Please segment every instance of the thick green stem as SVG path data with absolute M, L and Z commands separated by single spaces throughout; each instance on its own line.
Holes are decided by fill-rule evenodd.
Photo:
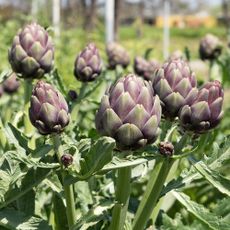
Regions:
M 212 70 L 214 63 L 213 59 L 212 61 L 211 59 L 209 62 L 209 68 L 208 81 L 211 81 L 212 77 Z
M 171 158 L 166 157 L 168 158 L 163 158 L 163 160 L 157 164 L 156 168 L 154 167 L 152 174 L 154 173 L 155 177 L 150 177 L 150 179 L 147 185 L 146 192 L 145 192 L 138 209 L 134 219 L 133 228 L 133 230 L 140 230 L 144 229 L 151 214 L 158 200 L 162 189 L 171 167 L 172 167 L 174 160 Z M 154 180 L 152 179 L 156 178 L 154 182 L 154 183 L 150 180 Z
M 64 184 L 63 186 L 66 202 L 66 213 L 68 222 L 69 230 L 75 224 L 75 220 L 76 216 L 75 211 L 75 202 L 74 197 L 73 186 L 71 185 L 66 185 L 63 183 Z M 59 135 L 55 135 L 53 138 L 54 145 L 54 149 L 56 153 L 60 163 L 61 163 L 60 161 L 61 157 L 63 154 L 64 153 L 62 147 L 60 137 Z M 62 179 L 64 182 L 64 179 L 66 175 L 66 171 L 65 171 L 62 166 L 61 172 L 62 170 Z
M 110 230 L 120 230 L 124 229 L 125 220 L 128 207 L 130 192 L 131 183 L 130 185 L 131 173 L 131 167 L 126 167 L 124 168 L 118 169 L 118 174 L 116 182 L 116 190 L 115 194 L 116 198 L 116 203 L 114 206 L 112 216 L 112 221 L 110 226 Z
M 33 128 L 33 127 L 30 121 L 28 112 L 29 108 L 31 95 L 32 91 L 32 80 L 30 79 L 25 79 L 24 82 L 24 122 L 25 134 L 30 134 L 32 132 Z

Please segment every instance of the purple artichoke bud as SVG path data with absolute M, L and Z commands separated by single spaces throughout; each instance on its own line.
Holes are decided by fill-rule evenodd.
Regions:
M 95 45 L 96 44 L 91 43 L 81 52 L 80 52 L 75 61 L 75 65 L 74 74 L 78 80 L 83 81 L 83 82 L 94 81 L 100 74 L 102 70 L 102 61 L 100 57 L 99 52 Z
M 20 85 L 20 83 L 17 78 L 16 74 L 14 73 L 15 72 L 11 73 L 9 77 L 3 82 L 3 88 L 6 93 L 11 94 L 17 91 Z
M 176 50 L 169 56 L 168 61 L 170 61 L 180 59 L 186 60 L 185 59 L 184 53 L 180 50 Z
M 167 156 L 172 156 L 174 152 L 174 147 L 172 143 L 170 142 L 160 142 L 159 146 L 159 150 L 162 155 Z
M 117 147 L 120 149 L 136 149 L 147 144 L 155 141 L 157 137 L 159 129 L 159 125 L 161 117 L 161 108 L 158 96 L 153 97 L 153 91 L 150 82 L 145 81 L 141 78 L 138 77 L 133 74 L 128 74 L 128 75 L 119 79 L 114 86 L 110 87 L 102 99 L 101 104 L 96 116 L 96 128 L 102 135 L 106 135 L 114 138 L 117 142 Z
M 215 80 L 214 82 L 209 82 L 204 85 L 199 91 L 197 96 L 191 105 L 185 105 L 181 110 L 179 116 L 180 121 L 181 125 L 185 130 L 189 130 L 198 133 L 203 133 L 217 126 L 219 123 L 223 115 L 222 107 L 223 101 L 223 97 L 224 95 L 223 90 L 219 81 Z
M 78 97 L 78 95 L 76 91 L 74 90 L 69 90 L 68 95 L 71 101 L 75 101 Z
M 61 160 L 62 164 L 67 168 L 69 166 L 73 163 L 73 159 L 72 155 L 68 154 L 66 154 L 66 153 L 62 155 Z
M 222 49 L 222 45 L 219 39 L 215 36 L 211 34 L 207 34 L 206 36 L 201 39 L 199 49 L 200 58 L 203 60 L 212 60 L 217 58 L 221 53 Z
M 136 57 L 134 61 L 134 69 L 135 73 L 142 77 L 146 80 L 152 80 L 153 74 L 154 73 L 156 69 L 160 68 L 160 64 L 155 60 L 153 60 L 149 61 L 141 57 Z
M 109 67 L 111 69 L 115 69 L 117 65 L 121 65 L 124 69 L 125 68 L 129 65 L 130 61 L 130 59 L 129 55 L 125 49 L 119 44 L 114 42 L 110 42 L 112 43 L 108 43 L 106 47 L 106 52 L 108 57 Z
M 38 81 L 32 92 L 31 100 L 31 104 L 29 110 L 29 114 L 31 122 L 38 130 L 42 134 L 60 133 L 68 124 L 70 119 L 70 116 L 68 112 L 68 106 L 62 94 L 51 85 L 43 81 Z
M 197 95 L 198 91 L 196 87 L 196 81 L 195 74 L 191 70 L 188 64 L 184 61 L 180 59 L 170 61 L 165 63 L 162 67 L 155 71 L 153 79 L 153 86 L 155 93 L 159 96 L 162 103 L 163 114 L 169 118 L 175 118 L 178 114 L 180 108 L 187 104 L 189 106 Z
M 0 85 L 0 96 L 1 98 L 4 93 L 3 87 L 4 86 Z
M 42 27 L 36 23 L 32 23 L 21 29 L 18 33 L 14 38 L 12 46 L 8 54 L 9 61 L 13 69 L 20 77 L 25 78 L 40 78 L 46 73 L 50 72 L 53 66 L 54 52 L 54 46 L 51 38 L 46 30 Z

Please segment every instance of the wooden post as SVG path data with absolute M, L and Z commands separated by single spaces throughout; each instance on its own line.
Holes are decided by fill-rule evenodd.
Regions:
M 170 40 L 169 22 L 170 8 L 170 4 L 169 0 L 164 0 L 164 24 L 163 41 L 163 56 L 165 60 L 169 57 L 169 47 L 170 43 L 169 38 Z
M 52 13 L 52 17 L 54 30 L 55 37 L 58 38 L 60 37 L 60 0 L 53 0 L 53 4 L 52 9 L 53 9 Z
M 114 41 L 114 0 L 106 0 L 105 3 L 105 18 L 106 34 L 106 43 Z

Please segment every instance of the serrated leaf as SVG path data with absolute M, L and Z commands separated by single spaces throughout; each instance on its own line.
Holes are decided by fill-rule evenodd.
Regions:
M 209 168 L 204 162 L 200 161 L 198 162 L 194 162 L 194 160 L 192 160 L 193 165 L 198 172 L 211 184 L 221 192 L 230 196 L 230 180 L 229 180 L 217 172 Z
M 32 216 L 28 216 L 25 214 L 21 212 L 13 210 L 14 209 L 4 209 L 0 210 L 0 226 L 6 227 L 7 229 L 14 230 L 52 230 L 51 226 L 49 226 L 47 222 L 44 220 L 40 218 Z
M 195 202 L 190 199 L 186 194 L 180 192 L 172 191 L 173 194 L 176 198 L 186 209 L 186 210 L 192 214 L 201 221 L 205 224 L 211 229 L 216 230 L 229 230 L 230 228 L 230 223 L 223 220 L 219 217 L 212 213 L 202 205 Z

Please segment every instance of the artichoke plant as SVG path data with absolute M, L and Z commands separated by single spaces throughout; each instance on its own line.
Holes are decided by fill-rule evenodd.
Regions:
M 106 51 L 108 58 L 109 66 L 107 66 L 111 69 L 115 69 L 118 64 L 124 68 L 125 68 L 129 65 L 130 61 L 130 59 L 129 55 L 125 49 L 119 44 L 114 42 L 110 42 L 112 43 L 108 43 L 106 47 Z
M 51 38 L 46 30 L 35 22 L 24 27 L 23 29 L 19 30 L 18 34 L 15 36 L 10 51 L 9 49 L 8 58 L 13 70 L 22 78 L 40 78 L 46 73 L 50 72 L 53 66 L 54 54 L 54 46 Z
M 144 78 L 144 79 L 149 81 L 152 80 L 153 75 L 154 71 L 160 67 L 160 64 L 155 60 L 153 60 L 149 61 L 139 56 L 135 58 L 134 63 L 134 69 L 135 73 Z
M 39 133 L 44 134 L 59 133 L 68 125 L 70 118 L 69 112 L 68 111 L 68 107 L 67 103 L 62 94 L 51 85 L 43 81 L 38 81 L 32 92 L 31 100 L 31 104 L 29 110 L 29 116 L 32 124 L 38 129 Z
M 150 83 L 140 78 L 133 74 L 128 74 L 128 75 L 119 79 L 114 86 L 110 87 L 103 97 L 101 101 L 100 107 L 96 115 L 96 128 L 102 135 L 106 135 L 112 137 L 116 140 L 118 149 L 135 149 L 155 141 L 157 137 L 159 129 L 159 125 L 161 117 L 161 108 L 158 96 L 153 96 L 153 90 Z
M 166 63 L 160 68 L 155 71 L 153 79 L 153 85 L 154 91 L 159 97 L 162 103 L 162 107 L 163 113 L 166 118 L 170 118 L 172 119 L 176 117 L 181 107 L 185 105 L 190 105 L 196 96 L 197 96 L 198 90 L 196 87 L 196 81 L 195 74 L 191 70 L 189 66 L 186 62 L 181 59 L 177 59 Z
M 203 60 L 212 60 L 217 58 L 221 53 L 222 49 L 222 45 L 219 39 L 215 36 L 211 34 L 207 34 L 206 36 L 201 39 L 199 49 L 200 58 Z
M 14 73 L 15 72 L 11 73 L 7 79 L 3 82 L 3 86 L 4 92 L 9 93 L 7 94 L 11 94 L 17 91 L 20 85 L 20 83 L 17 78 L 16 74 Z
M 176 50 L 172 53 L 171 54 L 168 59 L 170 61 L 178 59 L 183 59 L 184 61 L 185 57 L 184 53 L 180 50 Z
M 4 93 L 3 87 L 4 86 L 0 85 L 0 96 L 1 98 Z
M 90 43 L 91 44 L 87 45 L 85 49 L 81 52 L 80 52 L 75 61 L 75 63 L 74 74 L 77 79 L 84 82 L 93 81 L 99 76 L 102 70 L 102 61 L 100 57 L 99 52 L 95 45 L 96 44 Z
M 219 123 L 223 115 L 222 107 L 224 94 L 223 90 L 219 81 L 215 80 L 216 81 L 206 83 L 199 91 L 197 96 L 190 106 L 186 104 L 181 110 L 179 116 L 181 126 L 186 130 L 193 131 L 197 133 L 203 133 L 217 126 Z

